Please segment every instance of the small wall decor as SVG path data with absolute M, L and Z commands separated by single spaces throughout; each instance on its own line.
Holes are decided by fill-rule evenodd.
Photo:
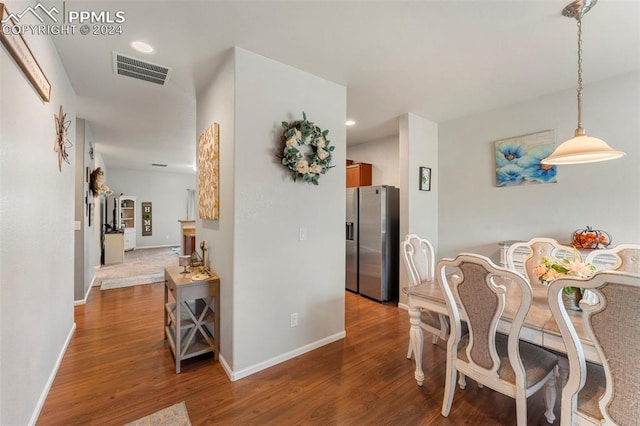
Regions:
M 21 34 L 13 31 L 14 27 L 18 26 L 17 22 L 2 3 L 0 3 L 0 40 L 36 90 L 45 102 L 49 102 L 50 98 L 51 86 L 49 82 L 30 49 Z
M 113 194 L 112 190 L 106 185 L 104 183 L 104 173 L 101 169 L 101 167 L 97 167 L 90 175 L 90 183 L 89 188 L 95 197 L 96 196 L 103 195 L 107 196 Z
M 495 154 L 496 186 L 500 187 L 531 184 L 556 183 L 556 166 L 540 164 L 542 160 L 550 155 L 554 148 L 555 140 L 554 131 L 545 131 L 537 133 L 505 139 L 494 142 Z
M 291 171 L 291 179 L 296 182 L 299 177 L 304 181 L 317 185 L 319 177 L 333 167 L 331 163 L 332 153 L 335 148 L 327 138 L 329 131 L 321 129 L 312 122 L 308 121 L 305 113 L 303 111 L 303 120 L 288 122 L 282 122 L 283 131 L 281 141 L 281 147 L 279 157 L 283 165 Z
M 219 127 L 218 123 L 213 123 L 206 131 L 199 136 L 198 153 L 198 201 L 199 209 L 198 214 L 201 219 L 219 220 L 219 193 L 218 189 L 219 181 Z
M 430 191 L 431 189 L 431 168 L 425 167 L 420 167 L 420 184 L 419 189 L 422 191 Z
M 141 204 L 142 210 L 141 208 L 142 214 L 142 227 L 141 236 L 152 236 L 152 202 L 142 202 Z
M 71 147 L 72 145 L 68 138 L 68 131 L 71 121 L 66 119 L 66 115 L 63 111 L 63 108 L 61 104 L 58 115 L 54 115 L 54 119 L 56 128 L 56 134 L 54 142 L 54 151 L 58 153 L 58 158 L 59 170 L 61 173 L 62 167 L 62 163 L 63 161 L 70 165 L 66 149 Z
M 104 173 L 101 169 L 101 167 L 97 167 L 94 171 L 91 172 L 90 177 L 90 189 L 94 196 L 100 195 L 100 190 L 103 184 L 104 178 Z

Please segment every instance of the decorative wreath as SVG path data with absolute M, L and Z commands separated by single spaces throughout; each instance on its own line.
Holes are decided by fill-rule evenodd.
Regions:
M 332 153 L 335 147 L 330 145 L 330 141 L 327 138 L 329 130 L 322 130 L 312 122 L 308 121 L 305 113 L 303 111 L 303 120 L 291 122 L 282 122 L 283 131 L 282 136 L 282 153 L 280 157 L 284 166 L 291 170 L 291 175 L 293 182 L 302 177 L 303 181 L 318 185 L 318 180 L 321 175 L 334 166 L 331 165 Z M 301 152 L 300 148 L 304 149 L 307 152 Z

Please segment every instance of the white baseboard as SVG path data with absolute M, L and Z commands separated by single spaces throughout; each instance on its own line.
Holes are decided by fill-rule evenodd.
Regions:
M 223 368 L 223 369 L 229 378 L 229 379 L 233 381 L 232 376 L 233 378 L 233 372 L 226 360 L 222 355 L 223 354 L 219 354 L 219 361 Z
M 222 356 L 218 357 L 224 369 L 231 381 L 235 381 L 251 375 L 258 372 L 318 348 L 346 337 L 346 332 L 343 331 L 306 345 L 289 352 L 285 353 L 241 370 L 234 372 L 229 366 Z
M 90 293 L 95 282 L 95 274 L 91 282 L 91 283 L 86 292 L 83 299 L 74 301 L 74 306 L 82 305 L 86 304 L 86 302 Z
M 405 310 L 409 311 L 408 310 L 408 305 L 407 305 L 403 303 L 398 303 L 398 308 Z
M 76 328 L 76 323 L 74 322 L 70 331 L 65 341 L 56 361 L 48 380 L 43 390 L 35 408 L 33 412 L 30 420 L 28 424 L 31 426 L 36 424 L 37 421 L 42 408 L 45 402 L 56 375 L 67 349 Z

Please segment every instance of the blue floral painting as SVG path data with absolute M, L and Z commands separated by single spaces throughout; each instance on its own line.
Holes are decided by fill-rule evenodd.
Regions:
M 496 186 L 501 187 L 517 185 L 548 183 L 556 183 L 556 166 L 542 165 L 541 161 L 553 152 L 555 144 L 554 131 L 546 131 L 534 134 L 515 137 L 494 142 L 495 147 L 496 179 Z

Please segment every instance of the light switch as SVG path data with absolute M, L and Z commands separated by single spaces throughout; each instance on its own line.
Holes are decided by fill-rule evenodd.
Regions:
M 307 240 L 307 228 L 305 227 L 300 227 L 299 230 L 299 239 L 300 241 L 304 241 Z
M 82 223 L 80 222 L 82 221 L 74 221 L 74 230 L 79 231 L 77 230 L 81 230 Z

